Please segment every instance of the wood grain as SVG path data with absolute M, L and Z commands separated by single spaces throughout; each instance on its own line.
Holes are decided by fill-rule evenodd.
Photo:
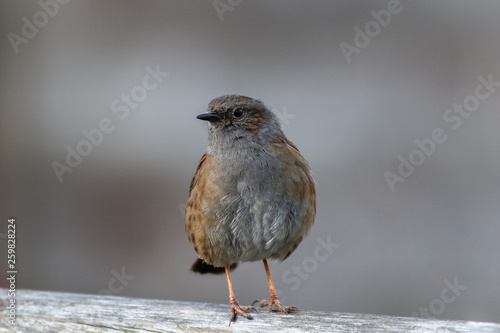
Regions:
M 0 332 L 155 332 L 313 332 L 351 332 L 364 333 L 393 332 L 451 333 L 464 332 L 493 332 L 500 333 L 500 324 L 458 321 L 448 321 L 414 318 L 382 316 L 378 315 L 304 311 L 292 314 L 270 313 L 264 309 L 253 315 L 253 321 L 240 318 L 229 327 L 230 310 L 228 305 L 148 299 L 140 299 L 110 296 L 27 290 L 18 290 L 16 294 L 17 311 L 17 327 L 7 325 L 7 312 L 5 298 L 0 310 Z M 0 289 L 3 298 L 8 292 L 4 289 Z

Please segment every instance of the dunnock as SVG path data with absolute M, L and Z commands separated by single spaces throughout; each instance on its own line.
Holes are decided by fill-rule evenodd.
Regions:
M 208 149 L 201 159 L 190 186 L 186 217 L 186 232 L 199 258 L 192 266 L 193 271 L 201 273 L 226 273 L 232 313 L 231 322 L 239 315 L 251 319 L 247 312 L 255 309 L 251 307 L 241 308 L 234 296 L 229 272 L 235 268 L 238 262 L 263 261 L 269 282 L 270 296 L 268 300 L 260 301 L 260 307 L 276 307 L 278 311 L 288 313 L 298 309 L 292 306 L 283 306 L 278 300 L 267 262 L 267 258 L 283 261 L 295 250 L 314 222 L 316 207 L 315 187 L 308 164 L 294 144 L 286 138 L 275 115 L 259 100 L 238 95 L 226 95 L 213 99 L 208 106 L 208 112 L 198 115 L 198 119 L 209 121 Z

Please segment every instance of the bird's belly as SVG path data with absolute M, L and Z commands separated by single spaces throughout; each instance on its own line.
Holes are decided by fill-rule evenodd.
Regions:
M 217 232 L 216 234 L 209 232 L 208 237 L 212 239 L 210 247 L 213 251 L 211 257 L 212 265 L 219 266 L 242 261 L 243 262 L 256 261 L 268 258 L 283 260 L 296 248 L 302 237 L 295 236 L 287 238 L 276 236 L 265 235 L 256 237 L 257 230 L 247 230 L 239 232 L 237 237 L 228 229 L 227 231 Z
M 280 195 L 271 192 L 260 196 L 226 196 L 222 201 L 224 214 L 219 214 L 217 222 L 208 227 L 207 236 L 212 250 L 211 259 L 213 265 L 223 265 L 241 261 L 256 261 L 268 258 L 283 260 L 296 248 L 302 239 L 303 235 L 307 230 L 301 227 L 306 211 L 305 203 L 285 198 Z

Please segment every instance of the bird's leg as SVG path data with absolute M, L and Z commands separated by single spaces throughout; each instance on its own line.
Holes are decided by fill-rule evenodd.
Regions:
M 266 259 L 263 259 L 263 261 L 268 279 L 269 284 L 270 294 L 269 299 L 260 301 L 254 301 L 260 303 L 260 307 L 269 307 L 269 310 L 272 311 L 273 304 L 277 309 L 277 311 L 284 313 L 290 313 L 298 310 L 298 308 L 291 306 L 285 306 L 280 303 L 277 297 L 276 291 L 273 283 L 268 265 Z
M 232 313 L 230 324 L 236 320 L 236 318 L 237 314 L 244 317 L 248 319 L 252 319 L 252 317 L 246 313 L 251 310 L 252 310 L 256 312 L 258 311 L 254 308 L 250 306 L 244 307 L 246 308 L 241 308 L 235 297 L 233 292 L 232 285 L 230 277 L 230 265 L 225 265 L 225 269 L 227 280 L 229 291 L 230 305 Z

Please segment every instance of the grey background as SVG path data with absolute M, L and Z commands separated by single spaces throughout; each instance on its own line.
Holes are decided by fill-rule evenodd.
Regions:
M 499 88 L 455 131 L 442 116 L 455 103 L 461 103 L 479 86 L 478 75 L 500 81 L 500 3 L 496 1 L 401 1 L 402 11 L 348 63 L 339 46 L 342 41 L 353 45 L 354 29 L 374 20 L 369 11 L 386 9 L 388 1 L 245 1 L 224 13 L 221 21 L 211 1 L 73 1 L 60 6 L 57 13 L 16 54 L 6 35 L 10 32 L 21 35 L 22 17 L 31 18 L 41 7 L 35 2 L 9 0 L 0 2 L 1 190 L 1 253 L 5 253 L 6 218 L 17 217 L 19 288 L 97 293 L 112 286 L 115 293 L 124 296 L 228 303 L 225 276 L 200 276 L 187 271 L 196 256 L 184 233 L 183 211 L 191 178 L 206 146 L 206 124 L 195 119 L 212 98 L 228 93 L 240 93 L 261 99 L 284 119 L 284 131 L 309 161 L 317 183 L 318 211 L 314 228 L 292 256 L 283 263 L 271 263 L 271 271 L 284 303 L 306 309 L 408 316 L 422 308 L 434 307 L 433 317 L 500 322 L 500 209 Z M 116 128 L 60 183 L 50 164 L 55 161 L 64 163 L 67 145 L 75 148 L 84 137 L 81 131 L 95 129 L 103 118 L 110 118 Z M 429 138 L 434 128 L 443 128 L 448 138 L 392 193 L 384 177 L 385 171 L 397 172 L 399 154 L 407 158 L 417 147 L 413 140 Z M 232 275 L 236 297 L 244 305 L 267 296 L 268 288 L 262 263 L 249 263 L 241 265 Z M 110 109 L 113 101 L 142 83 L 149 66 L 170 73 L 123 121 Z M 319 237 L 326 241 L 328 235 L 339 247 L 322 262 L 314 259 Z M 449 304 L 440 300 L 448 280 L 467 287 Z M 123 270 L 134 278 L 122 284 L 112 274 Z M 291 270 L 304 265 L 311 272 L 301 278 Z M 301 282 L 297 289 L 288 279 L 293 276 Z M 1 259 L 3 275 L 7 260 Z

